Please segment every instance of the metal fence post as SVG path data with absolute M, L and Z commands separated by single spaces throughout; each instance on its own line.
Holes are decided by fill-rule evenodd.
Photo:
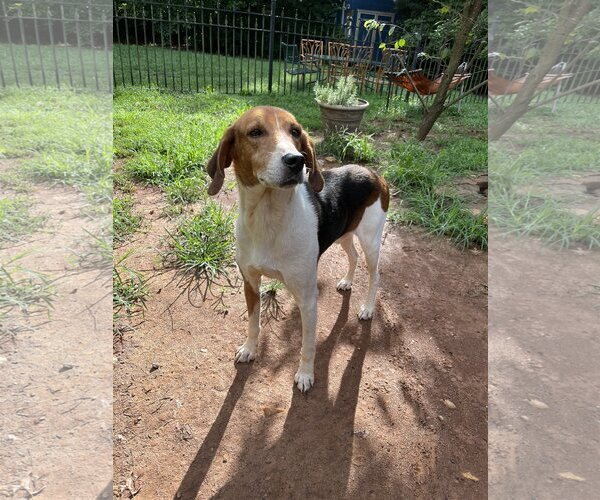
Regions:
M 271 0 L 270 19 L 269 45 L 269 61 L 268 84 L 268 91 L 270 94 L 272 90 L 273 76 L 273 58 L 274 56 L 273 51 L 275 28 L 275 14 L 276 0 Z

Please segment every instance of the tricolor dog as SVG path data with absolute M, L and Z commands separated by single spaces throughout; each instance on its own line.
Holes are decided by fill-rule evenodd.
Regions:
M 349 264 L 347 275 L 336 285 L 339 290 L 350 290 L 359 256 L 352 242 L 356 234 L 364 252 L 369 274 L 369 289 L 357 316 L 362 320 L 370 320 L 373 315 L 379 278 L 378 267 L 381 240 L 389 202 L 389 192 L 386 181 L 368 169 L 357 165 L 350 165 L 321 172 L 317 161 L 312 141 L 292 114 L 280 108 L 261 106 L 248 110 L 224 133 L 217 150 L 206 166 L 212 181 L 208 189 L 210 196 L 218 193 L 224 183 L 224 170 L 233 164 L 239 192 L 239 216 L 236 227 L 236 260 L 243 277 L 249 320 L 246 340 L 235 355 L 235 362 L 248 362 L 255 359 L 260 328 L 260 284 L 262 275 L 283 282 L 294 297 L 301 313 L 302 329 L 301 361 L 294 379 L 301 392 L 307 391 L 314 384 L 314 370 L 317 312 L 317 267 L 320 256 L 337 241 L 347 253 Z

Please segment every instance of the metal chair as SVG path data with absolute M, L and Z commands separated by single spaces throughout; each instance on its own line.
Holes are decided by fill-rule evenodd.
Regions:
M 373 50 L 373 46 L 351 46 L 351 64 L 349 73 L 354 77 L 361 91 L 363 90 L 367 82 L 367 74 L 372 64 Z
M 302 77 L 303 87 L 305 84 L 306 75 L 315 74 L 319 75 L 320 71 L 318 68 L 309 66 L 303 63 L 299 57 L 297 44 L 287 44 L 282 42 L 281 44 L 284 50 L 284 72 L 292 76 Z M 309 82 L 310 84 L 315 82 Z
M 349 76 L 349 63 L 351 52 L 351 45 L 346 43 L 334 42 L 329 42 L 328 46 L 329 66 L 327 79 L 329 83 L 335 83 L 339 77 Z
M 300 61 L 307 67 L 315 69 L 320 73 L 323 60 L 323 51 L 324 45 L 322 40 L 302 39 L 300 46 Z M 319 79 L 318 75 L 317 79 Z

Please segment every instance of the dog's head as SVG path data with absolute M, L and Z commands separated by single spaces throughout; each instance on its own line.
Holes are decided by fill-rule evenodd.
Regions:
M 218 193 L 224 181 L 224 169 L 233 164 L 238 181 L 245 186 L 253 186 L 259 184 L 272 188 L 284 188 L 296 185 L 304 181 L 305 165 L 309 170 L 309 183 L 314 192 L 319 192 L 323 187 L 323 178 L 318 165 L 312 141 L 292 114 L 280 108 L 263 106 L 250 109 L 239 118 L 225 132 L 216 151 L 205 167 L 212 180 L 208 190 L 210 196 Z

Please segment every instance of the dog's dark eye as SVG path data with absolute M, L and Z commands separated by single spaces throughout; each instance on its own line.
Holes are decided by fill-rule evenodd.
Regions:
M 263 131 L 260 129 L 256 128 L 251 130 L 248 135 L 251 137 L 255 138 L 259 137 L 263 135 Z
M 299 129 L 294 127 L 295 128 L 292 128 L 290 132 L 292 136 L 296 138 L 299 137 L 300 137 L 301 133 Z

